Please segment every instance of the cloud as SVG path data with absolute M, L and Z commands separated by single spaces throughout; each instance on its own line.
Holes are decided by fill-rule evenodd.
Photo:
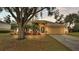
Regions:
M 79 11 L 79 7 L 57 7 L 57 9 L 59 9 L 60 14 L 69 15 L 67 14 L 73 13 L 77 13 Z

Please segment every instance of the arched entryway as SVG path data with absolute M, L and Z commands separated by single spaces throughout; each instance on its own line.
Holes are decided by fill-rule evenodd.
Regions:
M 45 33 L 45 27 L 41 27 L 41 33 Z

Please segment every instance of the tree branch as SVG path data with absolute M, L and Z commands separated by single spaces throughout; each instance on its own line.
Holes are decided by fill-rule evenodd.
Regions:
M 33 17 L 36 13 L 37 8 L 33 8 L 32 12 L 33 11 L 33 13 L 32 13 L 28 16 L 27 20 L 25 20 L 25 23 L 23 24 L 28 23 L 31 18 L 33 18 Z M 30 17 L 31 16 L 31 17 Z M 29 17 L 30 17 L 30 18 Z M 28 19 L 29 18 L 29 19 Z
M 46 7 L 39 9 L 41 10 L 36 11 L 37 9 L 35 6 L 34 11 L 34 12 L 29 15 L 32 15 L 29 19 L 25 21 L 25 24 L 29 22 L 29 20 L 33 18 L 35 15 L 37 13 L 45 9 Z
M 9 12 L 12 16 L 12 17 L 16 19 L 16 17 L 13 13 L 11 9 L 8 7 L 6 7 Z
M 41 9 L 35 12 L 35 14 L 45 9 L 46 7 L 43 8 L 43 6 Z M 32 14 L 33 14 L 33 13 L 32 12 Z
M 31 13 L 32 15 L 33 8 L 30 9 L 30 10 L 27 8 L 25 8 L 24 13 L 24 17 L 26 21 L 26 17 L 27 19 L 30 15 Z

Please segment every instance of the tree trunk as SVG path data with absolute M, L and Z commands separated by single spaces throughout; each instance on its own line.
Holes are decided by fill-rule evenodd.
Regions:
M 19 31 L 18 29 L 18 39 L 20 40 L 25 39 L 25 33 L 24 29 L 21 25 L 20 23 L 18 26 Z

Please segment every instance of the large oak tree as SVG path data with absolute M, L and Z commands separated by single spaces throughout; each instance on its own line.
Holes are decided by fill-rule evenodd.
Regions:
M 48 12 L 48 15 L 52 15 L 53 12 L 51 11 L 56 8 L 55 7 L 4 7 L 1 9 L 5 10 L 11 14 L 11 15 L 16 21 L 18 25 L 19 30 L 19 34 L 18 37 L 19 35 L 18 39 L 24 39 L 25 37 L 24 33 L 24 29 L 23 26 L 29 22 L 35 15 L 39 15 L 36 13 L 42 12 L 45 8 Z

